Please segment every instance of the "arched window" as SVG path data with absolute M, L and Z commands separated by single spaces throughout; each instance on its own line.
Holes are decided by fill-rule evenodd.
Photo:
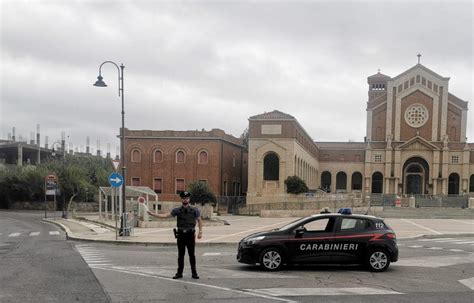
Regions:
M 372 193 L 383 193 L 383 175 L 379 172 L 375 172 L 372 176 Z
M 459 189 L 460 181 L 459 183 L 460 178 L 458 174 L 457 173 L 453 173 L 449 175 L 448 184 L 448 195 L 458 195 L 459 193 Z
M 471 175 L 470 177 L 469 188 L 469 192 L 474 192 L 474 175 Z
M 161 150 L 155 150 L 154 153 L 153 162 L 156 163 L 162 163 L 163 161 L 163 154 Z
M 279 180 L 279 158 L 277 154 L 273 152 L 269 152 L 264 158 L 264 180 L 271 181 L 275 181 Z
M 345 172 L 338 172 L 336 175 L 336 190 L 346 190 L 347 188 L 347 176 Z
M 354 190 L 362 190 L 362 174 L 359 172 L 354 172 L 352 175 L 352 182 L 351 189 Z
M 184 163 L 185 161 L 185 154 L 183 150 L 178 150 L 176 153 L 176 163 Z
M 205 150 L 199 152 L 198 161 L 199 164 L 208 164 L 208 154 Z
M 322 189 L 327 192 L 331 192 L 331 179 L 332 177 L 330 172 L 326 171 L 324 171 L 321 175 L 321 189 Z
M 137 149 L 133 149 L 131 152 L 131 162 L 141 162 L 141 154 L 140 150 Z

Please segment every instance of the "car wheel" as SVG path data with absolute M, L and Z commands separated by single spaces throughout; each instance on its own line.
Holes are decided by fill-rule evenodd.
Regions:
M 369 270 L 375 272 L 382 272 L 387 270 L 390 264 L 390 260 L 389 256 L 385 250 L 383 249 L 377 248 L 369 251 L 368 256 L 367 254 L 366 264 Z
M 271 247 L 263 250 L 260 254 L 260 259 L 259 257 L 260 265 L 261 267 L 266 270 L 271 271 L 275 271 L 281 269 L 283 265 L 283 256 L 281 252 L 276 248 Z

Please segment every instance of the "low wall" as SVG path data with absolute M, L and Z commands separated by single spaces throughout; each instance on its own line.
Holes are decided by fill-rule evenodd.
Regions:
M 9 209 L 18 210 L 45 210 L 45 201 L 23 201 L 21 202 L 13 202 L 9 204 Z M 98 206 L 98 202 L 71 202 L 70 212 L 71 211 L 76 208 L 76 211 L 87 212 L 98 212 L 99 208 Z M 48 211 L 54 211 L 54 201 L 48 201 L 46 207 Z M 61 201 L 56 201 L 56 210 L 62 210 L 63 206 Z M 65 206 L 67 206 L 67 202 Z
M 366 203 L 360 194 L 325 194 L 323 195 L 308 196 L 298 195 L 291 195 L 272 197 L 254 197 L 248 198 L 246 206 L 238 209 L 238 214 L 245 215 L 276 216 L 295 216 L 299 217 L 319 213 L 322 209 L 327 208 L 333 212 L 338 210 L 339 208 L 348 207 L 355 209 L 361 209 L 361 213 L 367 211 L 368 203 Z
M 9 203 L 9 209 L 16 210 L 43 210 L 52 211 L 54 210 L 54 201 L 48 201 L 46 206 L 44 201 L 25 201 L 21 202 L 15 202 Z M 60 202 L 56 202 L 57 204 Z

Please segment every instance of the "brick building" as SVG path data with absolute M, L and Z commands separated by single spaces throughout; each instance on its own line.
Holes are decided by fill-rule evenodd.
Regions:
M 247 189 L 247 152 L 242 140 L 227 134 L 222 130 L 216 128 L 209 131 L 173 131 L 131 130 L 125 129 L 125 148 L 127 156 L 127 185 L 146 186 L 158 193 L 160 201 L 177 201 L 179 192 L 186 190 L 189 183 L 197 181 L 206 182 L 216 195 L 229 196 L 238 196 L 244 194 Z
M 257 115 L 249 118 L 249 170 L 247 203 L 256 203 L 266 197 L 283 197 L 286 193 L 284 181 L 288 176 L 296 175 L 305 180 L 309 188 L 315 190 L 319 188 L 333 192 L 353 192 L 395 194 L 404 194 L 457 195 L 465 193 L 474 193 L 474 143 L 467 143 L 466 132 L 468 103 L 449 92 L 449 78 L 441 76 L 421 64 L 417 64 L 394 78 L 378 73 L 367 78 L 369 86 L 368 94 L 366 140 L 362 142 L 315 142 L 293 116 L 277 111 Z

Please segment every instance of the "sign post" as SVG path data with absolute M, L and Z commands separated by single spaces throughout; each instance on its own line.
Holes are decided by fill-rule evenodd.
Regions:
M 120 187 L 124 185 L 124 179 L 122 175 L 119 173 L 115 172 L 110 175 L 108 179 L 109 183 L 114 189 Z M 127 217 L 128 217 L 126 212 L 121 213 L 121 226 L 119 231 L 119 235 L 122 236 L 129 236 L 130 234 L 129 230 L 127 226 Z M 121 199 L 126 199 L 122 195 Z
M 47 197 L 49 196 L 53 196 L 54 198 L 54 210 L 53 215 L 54 213 L 54 218 L 55 220 L 56 200 L 56 196 L 58 188 L 58 179 L 56 175 L 54 174 L 50 174 L 45 177 L 45 218 L 47 218 L 47 204 L 48 200 Z

